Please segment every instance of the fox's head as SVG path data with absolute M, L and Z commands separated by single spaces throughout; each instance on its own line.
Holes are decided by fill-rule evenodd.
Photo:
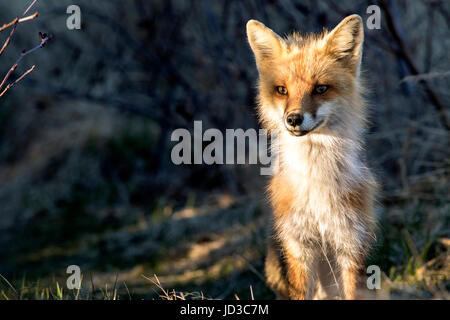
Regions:
M 255 20 L 247 21 L 247 34 L 250 45 L 254 53 L 259 74 L 259 111 L 262 122 L 270 129 L 287 130 L 292 136 L 300 136 L 313 132 L 320 132 L 332 128 L 334 124 L 338 123 L 352 112 L 358 114 L 357 110 L 352 110 L 360 99 L 359 91 L 359 71 L 362 52 L 363 36 L 363 27 L 361 18 L 357 15 L 351 15 L 345 19 L 330 32 L 326 31 L 322 34 L 303 36 L 297 33 L 282 38 L 261 23 Z

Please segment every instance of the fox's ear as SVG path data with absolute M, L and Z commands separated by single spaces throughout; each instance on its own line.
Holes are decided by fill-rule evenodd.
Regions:
M 246 28 L 248 40 L 253 52 L 254 52 L 256 58 L 256 62 L 259 68 L 263 67 L 266 63 L 280 55 L 281 51 L 283 50 L 284 42 L 277 34 L 260 22 L 255 20 L 249 20 L 247 23 Z
M 359 69 L 361 60 L 364 35 L 363 24 L 361 17 L 355 14 L 347 17 L 340 22 L 326 37 L 326 48 L 329 53 L 349 67 L 357 73 L 359 73 Z

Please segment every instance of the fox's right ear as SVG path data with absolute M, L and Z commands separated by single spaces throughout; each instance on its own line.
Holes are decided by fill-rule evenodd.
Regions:
M 259 68 L 263 67 L 264 64 L 271 60 L 280 55 L 284 45 L 284 41 L 277 34 L 260 22 L 256 20 L 249 20 L 247 23 L 246 28 L 248 40 L 253 52 L 254 52 L 256 58 L 256 62 Z

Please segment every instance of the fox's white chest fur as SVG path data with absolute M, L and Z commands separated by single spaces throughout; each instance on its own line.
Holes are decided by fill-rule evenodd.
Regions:
M 280 137 L 278 154 L 279 158 L 279 175 L 283 176 L 291 191 L 294 196 L 291 205 L 291 213 L 287 216 L 282 228 L 284 233 L 293 241 L 302 243 L 310 241 L 322 242 L 326 245 L 330 244 L 334 247 L 346 247 L 346 241 L 355 241 L 355 234 L 365 234 L 364 226 L 358 222 L 358 213 L 347 206 L 343 199 L 345 194 L 350 192 L 355 185 L 361 184 L 367 169 L 363 165 L 359 156 L 359 143 L 355 140 L 320 134 L 314 134 L 304 137 L 293 137 L 288 134 L 284 134 Z

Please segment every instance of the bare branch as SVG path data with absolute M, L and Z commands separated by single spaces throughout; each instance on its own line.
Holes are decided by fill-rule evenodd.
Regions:
M 25 17 L 25 16 L 37 2 L 37 0 L 33 0 L 24 12 L 22 18 L 17 17 L 9 23 L 5 24 L 0 28 L 0 32 L 12 26 L 13 27 L 8 37 L 0 50 L 0 56 L 1 56 L 10 43 L 13 36 L 16 30 L 18 25 L 23 22 L 29 21 L 35 19 L 38 15 L 38 11 L 33 14 Z M 52 39 L 52 35 L 43 34 L 39 33 L 40 44 L 33 48 L 27 51 L 24 50 L 16 61 L 4 77 L 0 84 L 0 90 L 4 86 L 12 73 L 18 66 L 20 62 L 24 57 L 41 48 L 46 45 L 48 41 Z M 4 90 L 0 94 L 0 98 L 11 88 L 19 82 L 29 74 L 35 69 L 35 65 L 34 65 L 25 72 L 17 79 L 13 82 L 7 85 Z
M 19 82 L 30 73 L 35 69 L 35 65 L 34 65 L 29 69 L 21 76 L 15 81 L 6 86 L 4 90 L 0 93 L 0 97 L 2 97 L 8 90 Z
M 10 33 L 10 34 L 6 40 L 5 41 L 1 49 L 0 50 L 0 56 L 1 56 L 11 41 L 12 37 L 13 36 L 18 24 L 19 19 L 17 17 L 14 21 L 14 26 Z
M 16 20 L 18 24 L 35 19 L 39 15 L 38 12 L 35 12 L 35 13 L 26 17 L 21 18 L 17 21 L 18 18 L 16 18 L 9 23 L 5 24 L 4 25 L 0 27 L 0 32 L 3 31 L 8 28 L 14 25 L 16 22 Z
M 24 12 L 23 15 L 26 15 L 31 8 L 36 4 L 37 0 L 34 0 L 28 7 Z
M 14 20 L 7 24 L 3 25 L 0 29 L 0 31 L 2 31 L 13 25 L 14 26 L 8 37 L 0 50 L 0 57 L 10 43 L 12 38 L 19 23 L 31 20 L 37 17 L 39 12 L 35 12 L 34 14 L 27 17 L 22 17 L 20 20 L 17 16 Z M 37 1 L 38 0 L 34 0 L 25 11 L 23 14 L 23 16 L 34 6 Z
M 413 76 L 415 76 L 420 74 L 419 70 L 410 54 L 405 42 L 401 36 L 397 26 L 396 22 L 389 5 L 386 0 L 380 0 L 380 4 L 385 12 L 388 26 L 392 34 L 398 45 L 399 49 L 398 53 L 400 54 L 407 64 Z M 439 114 L 442 125 L 450 132 L 450 123 L 446 116 L 445 109 L 444 105 L 437 95 L 431 88 L 428 83 L 425 79 L 421 79 L 420 82 L 423 86 L 429 98 L 435 107 Z
M 2 88 L 8 79 L 12 72 L 16 69 L 23 58 L 29 54 L 30 54 L 46 45 L 49 40 L 51 40 L 52 36 L 50 35 L 42 38 L 40 44 L 33 48 L 27 51 L 22 52 L 21 54 L 14 64 L 9 70 L 7 74 L 5 76 L 0 84 L 0 89 Z M 24 77 L 32 71 L 33 71 L 34 67 L 33 65 L 33 67 L 23 74 L 17 81 L 10 85 L 6 87 L 6 88 L 0 95 L 0 97 L 11 87 L 21 80 Z
M 443 72 L 433 72 L 420 74 L 407 76 L 403 78 L 400 82 L 400 83 L 407 82 L 411 82 L 415 81 L 415 82 L 419 81 L 426 80 L 443 77 L 450 76 L 450 71 L 447 71 Z
M 14 26 L 8 37 L 0 50 L 0 57 L 10 43 L 12 38 L 19 23 L 31 20 L 37 17 L 39 12 L 35 12 L 34 14 L 27 17 L 22 17 L 20 20 L 17 16 L 14 20 L 7 24 L 3 25 L 0 29 L 1 32 L 11 26 Z M 34 6 L 37 1 L 38 0 L 34 0 L 25 11 L 23 14 L 23 16 Z

